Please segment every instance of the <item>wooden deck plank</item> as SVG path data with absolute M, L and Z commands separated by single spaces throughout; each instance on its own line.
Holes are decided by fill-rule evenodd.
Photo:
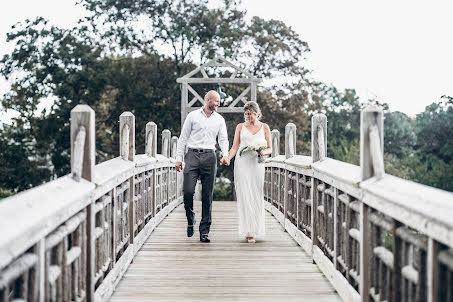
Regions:
M 270 214 L 266 212 L 266 237 L 260 239 L 254 244 L 249 244 L 237 234 L 236 202 L 213 202 L 212 223 L 210 235 L 212 242 L 208 244 L 200 243 L 198 230 L 191 239 L 186 237 L 186 220 L 183 206 L 179 207 L 162 222 L 144 244 L 120 282 L 110 301 L 114 302 L 121 301 L 236 301 L 341 301 L 330 284 L 310 258 L 296 242 L 287 234 L 279 223 Z M 197 222 L 200 222 L 201 204 L 196 203 Z

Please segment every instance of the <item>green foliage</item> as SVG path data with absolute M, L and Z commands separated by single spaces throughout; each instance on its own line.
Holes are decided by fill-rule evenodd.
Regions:
M 450 134 L 453 133 L 453 100 L 449 99 L 445 97 L 445 100 L 437 103 L 434 103 L 426 107 L 424 112 L 417 115 L 415 124 L 417 136 L 417 147 L 423 159 L 430 161 L 430 157 L 434 156 L 446 162 L 451 162 L 453 159 L 453 136 Z
M 9 129 L 0 131 L 0 157 L 0 182 L 1 186 L 0 191 L 0 198 L 5 197 L 14 193 L 27 189 L 40 184 L 46 179 L 50 178 L 50 170 L 48 167 L 48 158 L 41 156 L 39 147 L 33 139 L 28 135 L 29 131 L 11 128 Z
M 238 1 L 224 0 L 215 8 L 210 7 L 207 0 L 146 0 L 130 1 L 108 0 L 79 0 L 91 13 L 72 29 L 63 29 L 50 25 L 42 17 L 17 24 L 7 36 L 8 41 L 15 45 L 13 51 L 0 60 L 0 74 L 12 82 L 10 91 L 0 98 L 3 108 L 17 110 L 20 114 L 12 128 L 0 132 L 0 194 L 3 196 L 26 189 L 67 173 L 70 169 L 69 132 L 70 110 L 77 104 L 88 104 L 96 111 L 96 161 L 101 162 L 118 155 L 118 116 L 125 111 L 131 111 L 136 117 L 136 151 L 141 154 L 144 150 L 144 131 L 146 122 L 153 121 L 158 124 L 159 133 L 166 128 L 178 136 L 180 129 L 180 87 L 175 80 L 210 58 L 219 55 L 238 61 L 256 76 L 269 78 L 287 76 L 290 80 L 282 85 L 260 89 L 257 94 L 265 122 L 273 129 L 278 129 L 283 137 L 285 124 L 291 122 L 297 125 L 297 154 L 310 154 L 311 128 L 310 117 L 317 112 L 324 112 L 328 118 L 328 157 L 359 165 L 360 156 L 360 112 L 363 106 L 354 89 L 339 91 L 334 87 L 306 79 L 307 70 L 304 65 L 305 54 L 310 51 L 307 43 L 290 27 L 278 20 L 267 20 L 257 17 L 247 21 Z M 399 112 L 389 112 L 387 104 L 373 101 L 385 110 L 385 168 L 388 173 L 452 191 L 453 167 L 453 99 L 445 95 L 441 102 L 430 105 L 415 120 Z M 216 186 L 215 199 L 234 199 L 233 161 L 230 167 L 219 166 L 218 175 L 222 181 Z M 241 115 L 225 115 L 231 143 L 235 126 L 244 120 Z M 243 87 L 225 85 L 229 95 L 239 95 Z M 215 86 L 206 85 L 197 89 L 202 94 Z M 41 112 L 38 109 L 44 102 L 52 105 Z

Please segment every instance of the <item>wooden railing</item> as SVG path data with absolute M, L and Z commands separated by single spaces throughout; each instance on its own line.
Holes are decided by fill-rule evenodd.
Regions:
M 146 125 L 146 143 L 145 154 L 135 156 L 135 118 L 129 111 L 120 115 L 120 157 L 95 165 L 95 150 L 94 111 L 86 105 L 78 105 L 71 111 L 71 163 L 72 173 L 48 183 L 3 200 L 0 205 L 0 301 L 106 301 L 111 295 L 117 283 L 146 239 L 167 214 L 182 202 L 182 173 L 176 173 L 173 159 L 170 155 L 170 131 L 164 130 L 163 148 L 167 153 L 163 155 L 157 154 L 157 127 L 153 122 Z M 177 140 L 175 136 L 172 140 L 173 155 Z
M 290 156 L 296 153 L 294 140 L 296 131 L 293 124 L 286 128 L 285 143 L 285 156 L 276 154 L 265 163 L 265 201 L 267 209 L 278 219 L 288 232 L 312 257 L 314 261 L 331 282 L 345 301 L 453 301 L 453 194 L 385 174 L 383 164 L 383 124 L 382 111 L 370 105 L 361 113 L 361 163 L 360 167 L 326 157 L 327 135 L 327 118 L 320 113 L 312 118 L 312 156 Z M 279 133 L 274 129 L 272 141 L 279 142 Z

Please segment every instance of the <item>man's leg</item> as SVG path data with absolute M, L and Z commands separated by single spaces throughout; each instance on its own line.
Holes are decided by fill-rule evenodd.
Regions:
M 188 225 L 189 226 L 193 226 L 195 222 L 195 213 L 193 209 L 193 200 L 195 189 L 196 183 L 198 179 L 200 158 L 198 153 L 192 152 L 189 151 L 185 157 L 184 178 L 183 184 L 184 204 Z
M 199 227 L 200 235 L 208 234 L 210 230 L 211 220 L 211 213 L 213 194 L 213 190 L 215 181 L 217 165 L 216 167 L 216 157 L 214 152 L 210 153 L 203 153 L 200 162 L 200 175 L 202 187 L 202 219 Z

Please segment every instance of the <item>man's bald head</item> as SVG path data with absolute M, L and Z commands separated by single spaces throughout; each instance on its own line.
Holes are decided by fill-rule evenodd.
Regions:
M 212 112 L 216 111 L 217 108 L 220 104 L 220 96 L 215 90 L 211 90 L 207 92 L 204 99 L 205 103 L 204 107 L 208 110 Z
M 215 90 L 211 90 L 207 92 L 204 98 L 205 102 L 206 101 L 210 99 L 216 99 L 220 100 L 220 96 Z

